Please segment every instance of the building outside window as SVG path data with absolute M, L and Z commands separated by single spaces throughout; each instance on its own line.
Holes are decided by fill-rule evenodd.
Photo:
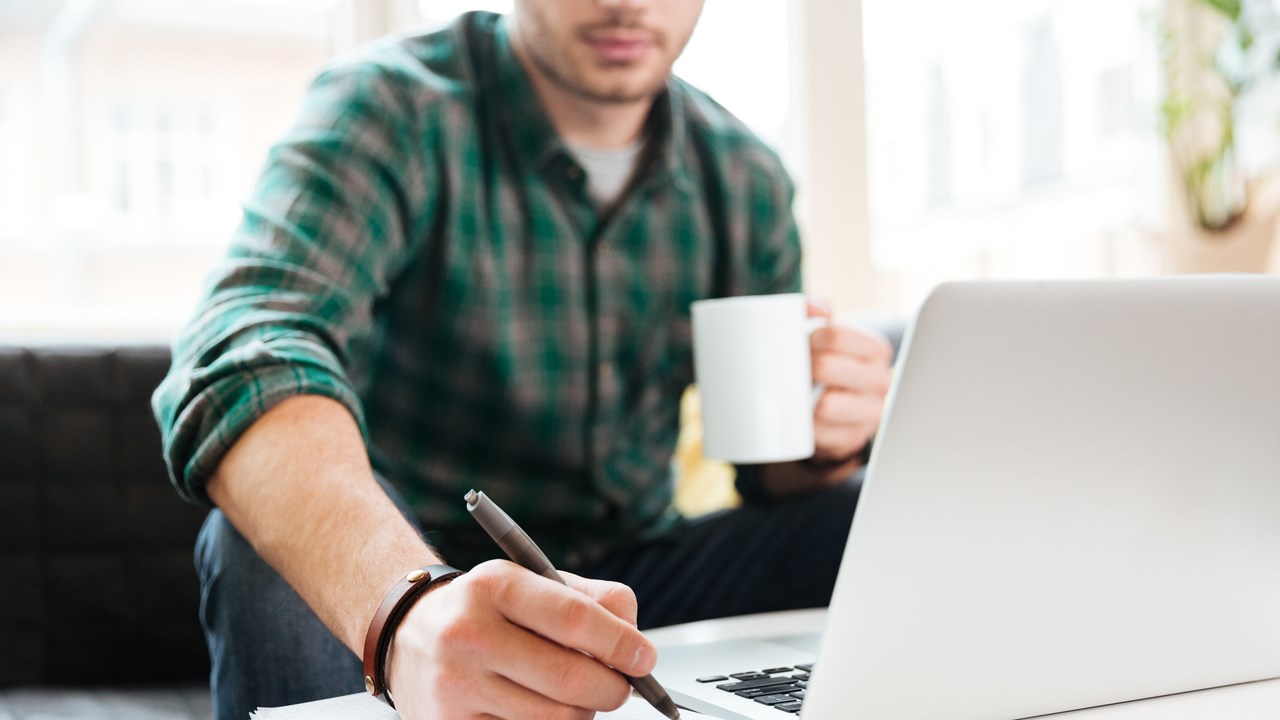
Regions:
M 133 234 L 133 240 L 146 239 L 193 242 L 218 242 L 206 235 L 210 228 L 221 233 L 235 218 L 235 178 L 242 176 L 225 124 L 214 109 L 203 105 L 184 106 L 163 101 L 147 102 L 120 101 L 104 116 L 105 140 L 100 154 L 106 166 L 100 169 L 108 207 L 104 214 L 121 234 Z
M 0 88 L 17 87 L 21 104 L 6 101 L 0 131 L 0 208 L 21 205 L 30 220 L 18 228 L 0 219 L 0 332 L 166 337 L 187 318 L 213 263 L 220 257 L 239 217 L 239 203 L 246 197 L 271 145 L 291 123 L 308 82 L 332 54 L 336 0 L 10 0 L 0 6 Z M 7 138 L 15 137 L 24 154 L 15 163 Z
M 911 308 L 940 280 L 957 277 L 1068 277 L 1151 274 L 1156 271 L 1141 222 L 1160 213 L 1163 158 L 1156 123 L 1158 80 L 1152 0 L 980 0 L 964 3 L 930 0 L 906 4 L 888 0 L 864 0 L 870 206 L 873 253 L 877 270 L 897 279 L 897 307 Z

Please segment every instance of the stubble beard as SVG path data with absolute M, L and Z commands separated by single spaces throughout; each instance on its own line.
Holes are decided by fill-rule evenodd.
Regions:
M 536 49 L 531 49 L 531 59 L 541 73 L 553 84 L 577 98 L 603 104 L 630 104 L 652 99 L 664 88 L 670 72 L 662 73 L 660 77 L 639 91 L 608 90 L 591 87 L 587 81 L 571 77 L 567 72 L 562 72 L 555 62 L 545 57 Z
M 543 31 L 539 20 L 534 27 L 525 27 L 524 34 L 530 60 L 551 83 L 575 97 L 589 101 L 604 104 L 629 104 L 650 100 L 663 89 L 671 73 L 670 64 L 639 90 L 613 89 L 593 87 L 588 79 L 575 72 L 574 63 L 568 52 L 561 51 L 550 34 Z M 613 21 L 602 26 L 622 28 L 631 27 L 624 21 Z M 660 51 L 666 47 L 665 38 L 655 37 L 655 50 Z M 618 68 L 626 64 L 617 64 Z

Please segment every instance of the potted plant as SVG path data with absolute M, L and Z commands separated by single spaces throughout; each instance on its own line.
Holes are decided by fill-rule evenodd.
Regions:
M 1173 194 L 1174 225 L 1169 232 L 1169 260 L 1174 271 L 1265 271 L 1280 212 L 1280 182 L 1259 178 L 1246 178 L 1237 143 L 1238 100 L 1261 78 L 1280 66 L 1280 56 L 1261 57 L 1265 44 L 1258 42 L 1261 31 L 1241 0 L 1166 0 L 1160 45 L 1165 85 L 1160 111 L 1161 128 L 1167 143 L 1176 188 Z

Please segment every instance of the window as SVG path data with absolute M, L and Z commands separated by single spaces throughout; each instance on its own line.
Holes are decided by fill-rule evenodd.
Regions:
M 184 320 L 239 218 L 239 202 L 248 194 L 270 146 L 293 121 L 306 85 L 331 54 L 337 0 L 130 0 L 93 4 L 97 12 L 79 12 L 85 4 L 15 0 L 0 17 L 0 88 L 19 88 L 21 108 L 5 93 L 0 115 L 0 310 L 0 332 L 166 336 Z M 11 207 L 29 208 L 25 224 L 14 227 Z
M 422 0 L 418 3 L 424 22 L 430 26 L 439 26 L 447 24 L 459 15 L 466 12 L 481 10 L 502 13 L 509 13 L 513 6 L 512 0 Z
M 236 218 L 227 214 L 236 207 L 230 179 L 240 175 L 235 152 L 223 152 L 232 145 L 215 110 L 205 105 L 183 106 L 162 100 L 148 103 L 122 101 L 115 104 L 106 117 L 107 152 L 103 155 L 109 166 L 103 170 L 105 193 L 110 197 L 108 214 L 123 230 L 164 231 L 171 240 L 184 239 L 219 243 L 218 239 L 191 233 L 194 228 L 208 228 L 211 222 L 221 231 Z
M 26 166 L 21 141 L 21 133 L 18 127 L 19 113 L 11 93 L 0 88 L 0 243 L 4 242 L 4 233 L 20 225 L 25 214 L 25 200 L 21 182 L 22 168 Z
M 1141 256 L 1136 222 L 1153 212 L 1161 163 L 1154 113 L 1157 87 L 1155 40 L 1149 0 L 977 0 L 973 2 L 864 0 L 870 206 L 874 259 L 879 270 L 895 275 L 906 290 L 899 307 L 912 307 L 935 282 L 946 277 L 1059 276 L 1145 274 L 1152 268 Z
M 773 0 L 707 0 L 698 26 L 685 51 L 675 65 L 675 73 L 707 93 L 733 113 L 763 139 L 787 157 L 789 153 L 790 107 L 790 3 Z

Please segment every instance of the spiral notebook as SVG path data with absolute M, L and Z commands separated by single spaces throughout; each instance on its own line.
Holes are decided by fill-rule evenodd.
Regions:
M 394 709 L 368 694 L 359 693 L 329 699 L 277 708 L 261 708 L 250 714 L 250 720 L 398 720 L 398 715 Z M 603 720 L 665 720 L 665 717 L 641 698 L 633 695 L 623 707 L 615 711 L 596 714 L 596 718 Z M 681 718 L 695 719 L 712 717 L 682 709 Z

